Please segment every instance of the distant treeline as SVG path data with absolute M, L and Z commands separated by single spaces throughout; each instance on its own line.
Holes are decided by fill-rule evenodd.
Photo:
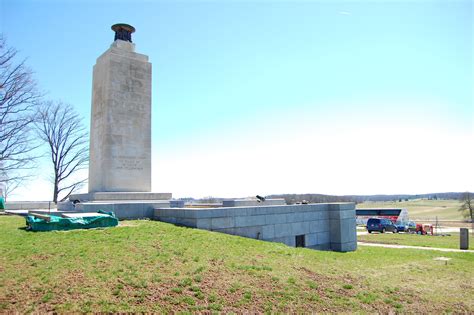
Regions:
M 448 199 L 459 200 L 465 192 L 446 192 L 444 193 L 435 193 L 411 195 L 405 194 L 383 195 L 335 195 L 313 194 L 280 194 L 268 195 L 264 197 L 271 199 L 276 198 L 284 198 L 287 204 L 291 204 L 300 203 L 304 201 L 311 203 L 347 202 L 361 203 L 367 201 L 407 201 L 415 199 L 430 199 L 434 200 L 441 199 Z M 191 197 L 185 198 L 178 198 L 187 202 L 218 203 L 227 198 L 212 197 L 211 196 L 200 199 L 195 199 Z
M 414 199 L 431 199 L 435 200 L 440 199 L 452 199 L 459 200 L 462 196 L 463 192 L 449 192 L 445 193 L 435 193 L 411 195 L 404 194 L 386 195 L 343 195 L 339 196 L 335 195 L 311 194 L 278 194 L 265 196 L 268 198 L 284 198 L 287 204 L 292 204 L 306 201 L 310 203 L 346 202 L 350 202 L 361 203 L 367 201 L 406 201 Z

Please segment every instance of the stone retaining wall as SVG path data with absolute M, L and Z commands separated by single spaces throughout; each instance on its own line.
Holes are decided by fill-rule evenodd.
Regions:
M 209 230 L 263 240 L 284 243 L 290 246 L 296 246 L 297 238 L 304 239 L 304 246 L 315 249 L 341 251 L 343 252 L 356 250 L 357 246 L 356 234 L 355 203 L 334 203 L 332 204 L 319 204 L 297 205 L 245 207 L 224 207 L 215 209 L 197 208 L 157 208 L 154 213 L 155 219 L 162 221 L 185 226 Z
M 124 219 L 149 219 L 154 217 L 154 209 L 161 207 L 170 207 L 170 202 L 163 200 L 164 201 L 159 200 L 155 201 L 127 201 L 105 202 L 89 202 L 79 203 L 75 205 L 75 210 L 79 212 L 96 212 L 99 210 L 110 212 L 110 211 L 114 212 L 116 217 L 121 220 Z
M 26 210 L 45 209 L 55 209 L 56 207 L 57 206 L 53 203 L 55 202 L 47 201 L 14 201 L 10 202 L 6 202 L 5 205 L 5 209 L 8 210 Z

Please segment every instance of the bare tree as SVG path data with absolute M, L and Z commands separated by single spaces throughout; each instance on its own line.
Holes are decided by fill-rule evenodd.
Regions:
M 462 204 L 460 208 L 459 209 L 462 213 L 464 217 L 469 218 L 470 218 L 473 223 L 474 223 L 474 205 L 473 194 L 469 192 L 467 192 L 462 195 L 461 200 Z
M 53 166 L 54 172 L 52 180 L 53 184 L 53 200 L 56 204 L 58 200 L 62 201 L 68 198 L 70 194 L 79 188 L 86 182 L 87 178 L 81 179 L 77 178 L 78 171 L 87 167 L 88 159 L 88 135 L 80 117 L 75 111 L 71 105 L 60 102 L 45 102 L 39 111 L 36 125 L 39 131 L 40 139 L 44 141 L 49 147 L 49 152 Z M 63 196 L 59 200 L 59 195 Z
M 10 179 L 4 181 L 5 186 L 4 191 L 5 197 L 4 195 L 5 201 L 6 201 L 8 197 L 12 196 L 14 191 L 18 188 L 23 184 L 25 180 L 27 180 L 30 176 L 31 175 L 28 174 L 24 175 L 16 176 Z
M 17 61 L 17 50 L 7 47 L 6 42 L 0 33 L 0 181 L 10 184 L 12 188 L 29 176 L 26 170 L 31 170 L 34 166 L 33 162 L 35 158 L 34 151 L 37 147 L 32 134 L 32 129 L 34 118 L 34 111 L 38 104 L 41 95 L 37 92 L 36 84 L 32 78 L 32 74 L 31 69 L 27 68 L 24 61 Z

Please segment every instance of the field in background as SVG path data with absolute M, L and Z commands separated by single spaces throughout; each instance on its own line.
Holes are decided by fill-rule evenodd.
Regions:
M 373 243 L 393 244 L 402 245 L 429 247 L 446 248 L 459 249 L 460 241 L 459 233 L 450 233 L 450 235 L 442 236 L 420 235 L 416 234 L 392 233 L 386 233 L 382 234 L 378 233 L 374 233 L 370 234 L 358 235 L 358 241 Z M 474 238 L 471 232 L 469 235 L 469 249 L 474 250 Z
M 464 220 L 461 214 L 458 210 L 461 205 L 461 202 L 457 200 L 439 200 L 417 199 L 418 200 L 413 200 L 398 202 L 366 202 L 357 204 L 357 208 L 407 208 L 411 220 L 422 220 L 435 221 L 436 217 L 440 220 Z
M 62 232 L 28 232 L 24 230 L 24 218 L 1 215 L 0 221 L 0 312 L 168 312 L 181 310 L 196 311 L 253 312 L 380 312 L 385 313 L 402 312 L 425 313 L 454 312 L 474 313 L 474 283 L 466 280 L 474 278 L 474 255 L 470 253 L 444 253 L 432 251 L 362 247 L 351 253 L 324 252 L 301 248 L 292 248 L 284 245 L 201 230 L 179 227 L 156 221 L 122 221 L 119 227 L 107 229 L 81 230 Z M 440 256 L 451 258 L 448 263 L 436 260 Z

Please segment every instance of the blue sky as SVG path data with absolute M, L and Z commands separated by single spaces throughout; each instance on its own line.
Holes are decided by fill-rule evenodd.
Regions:
M 92 70 L 96 58 L 109 47 L 113 39 L 112 24 L 122 22 L 135 26 L 137 30 L 133 37 L 138 52 L 148 55 L 153 65 L 153 191 L 171 191 L 177 196 L 241 196 L 277 193 L 317 193 L 340 194 L 411 193 L 474 190 L 472 161 L 474 140 L 473 69 L 473 5 L 471 1 L 218 1 L 41 1 L 1 0 L 0 30 L 30 65 L 40 86 L 50 99 L 61 99 L 74 105 L 89 126 Z M 16 198 L 25 200 L 25 192 L 19 191 Z M 45 179 L 39 176 L 34 185 Z

